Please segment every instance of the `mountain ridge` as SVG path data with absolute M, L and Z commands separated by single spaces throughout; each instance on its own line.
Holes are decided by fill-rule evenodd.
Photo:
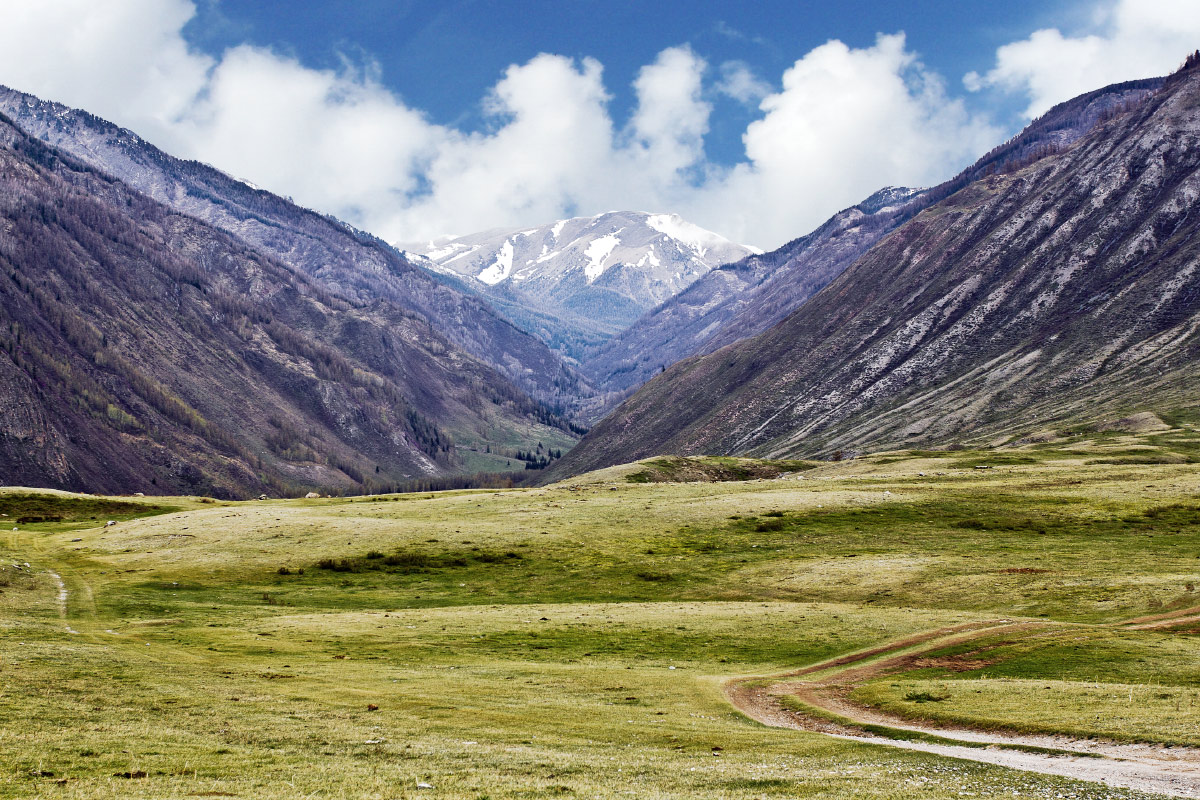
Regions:
M 923 190 L 889 187 L 836 214 L 813 231 L 767 253 L 753 256 L 715 269 L 611 339 L 580 365 L 593 383 L 607 389 L 610 398 L 628 394 L 666 366 L 690 355 L 709 353 L 725 345 L 763 332 L 802 305 L 884 236 L 917 213 L 991 170 L 1006 168 L 1070 144 L 1091 129 L 1102 117 L 1162 86 L 1163 77 L 1117 83 L 1060 103 L 945 183 Z
M 737 260 L 754 251 L 683 220 L 679 215 L 615 210 L 591 216 L 574 217 L 525 228 L 497 229 L 404 248 L 416 248 L 432 269 L 455 276 L 470 283 L 482 297 L 495 298 L 502 309 L 507 309 L 516 323 L 573 359 L 583 358 L 585 353 L 720 264 Z
M 241 498 L 263 492 L 303 493 L 307 489 L 354 491 L 457 472 L 454 432 L 495 438 L 566 436 L 544 423 L 567 427 L 487 364 L 456 348 L 419 315 L 384 301 L 360 302 L 343 298 L 306 274 L 193 217 L 172 210 L 102 171 L 27 135 L 0 114 L 0 411 L 0 479 L 5 483 L 110 492 L 194 493 Z
M 393 246 L 340 220 L 300 206 L 202 162 L 177 159 L 130 131 L 92 114 L 0 86 L 0 110 L 30 136 L 69 152 L 81 161 L 106 172 L 168 206 L 219 227 L 323 282 L 330 289 L 357 302 L 384 298 L 426 319 L 459 347 L 490 363 L 536 398 L 568 409 L 593 392 L 584 379 L 541 342 L 518 329 L 481 299 L 407 262 Z
M 1200 220 L 1188 213 L 1200 196 L 1200 72 L 1193 68 L 1150 87 L 1140 99 L 1104 110 L 1088 132 L 1068 144 L 1017 154 L 1006 143 L 943 189 L 942 197 L 886 236 L 798 310 L 764 333 L 677 364 L 649 383 L 597 426 L 548 478 L 658 454 L 689 454 L 828 457 L 865 448 L 948 446 L 959 442 L 1001 439 L 1033 428 L 1130 410 L 1194 408 L 1198 371 Z

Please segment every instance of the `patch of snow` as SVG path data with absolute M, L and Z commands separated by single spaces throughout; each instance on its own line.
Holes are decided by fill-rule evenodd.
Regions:
M 466 249 L 468 246 L 461 243 L 452 243 L 447 246 L 432 250 L 425 254 L 430 260 L 437 261 L 441 261 L 461 250 Z
M 617 234 L 608 234 L 593 241 L 589 244 L 585 252 L 590 262 L 585 266 L 585 275 L 589 284 L 597 278 L 604 272 L 605 268 L 604 262 L 613 251 L 621 243 Z
M 476 245 L 471 247 L 463 252 L 448 259 L 441 263 L 448 264 L 470 255 L 481 249 L 482 245 Z
M 569 220 L 560 220 L 554 224 L 551 230 L 551 235 L 556 241 Z
M 506 279 L 512 270 L 514 254 L 514 248 L 512 240 L 506 240 L 496 257 L 494 262 L 477 276 L 479 280 L 490 285 L 495 285 Z
M 636 266 L 640 268 L 646 266 L 647 263 L 656 268 L 661 266 L 661 261 L 657 256 L 652 245 L 638 262 Z
M 523 231 L 518 234 L 519 236 L 527 238 L 533 234 L 537 233 L 537 229 L 533 229 L 529 230 Z

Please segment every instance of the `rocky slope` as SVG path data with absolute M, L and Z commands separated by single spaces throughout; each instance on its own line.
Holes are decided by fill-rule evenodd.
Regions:
M 986 169 L 944 189 L 948 194 L 888 235 L 789 318 L 754 338 L 678 364 L 650 383 L 596 427 L 553 474 L 560 475 L 661 453 L 823 456 L 866 448 L 949 445 L 962 440 L 990 441 L 1041 428 L 1142 409 L 1168 413 L 1195 408 L 1200 371 L 1200 75 L 1197 58 L 1158 89 L 1104 108 L 1083 137 L 1007 150 Z M 1090 114 L 1088 95 L 1074 105 L 1081 117 Z
M 920 190 L 887 188 L 858 205 L 842 211 L 813 232 L 770 253 L 753 255 L 714 269 L 603 344 L 580 365 L 594 384 L 615 395 L 637 387 L 668 365 L 693 354 L 710 352 L 721 346 L 769 328 L 826 285 L 876 241 L 918 209 Z
M 771 252 L 718 267 L 605 343 L 580 365 L 593 383 L 613 395 L 638 387 L 664 367 L 690 355 L 706 353 L 769 329 L 813 296 L 889 232 L 968 183 L 998 169 L 1007 169 L 1076 141 L 1107 115 L 1161 86 L 1161 78 L 1123 83 L 1095 91 L 1054 107 L 1019 134 L 946 183 L 925 191 L 890 187 L 835 215 L 818 229 Z
M 515 327 L 477 297 L 412 265 L 394 248 L 335 219 L 311 211 L 198 162 L 177 159 L 152 146 L 132 132 L 90 114 L 0 86 L 0 111 L 31 136 L 61 149 L 169 206 L 233 234 L 257 249 L 319 280 L 328 289 L 355 302 L 389 301 L 424 318 L 454 344 L 498 368 L 534 397 L 569 407 L 591 393 L 589 386 L 541 342 Z
M 30 137 L 0 115 L 0 483 L 104 492 L 195 493 L 234 496 L 315 488 L 370 489 L 414 478 L 452 474 L 462 468 L 454 437 L 501 442 L 562 436 L 563 423 L 485 363 L 457 348 L 418 315 L 387 301 L 340 297 L 320 282 L 196 218 L 171 210 L 120 182 Z
M 579 217 L 529 229 L 487 232 L 421 245 L 404 245 L 429 259 L 431 268 L 468 280 L 490 298 L 495 298 L 517 323 L 576 358 L 587 348 L 623 329 L 647 311 L 672 297 L 717 266 L 742 259 L 753 251 L 689 223 L 676 215 L 633 212 L 610 212 L 591 217 Z

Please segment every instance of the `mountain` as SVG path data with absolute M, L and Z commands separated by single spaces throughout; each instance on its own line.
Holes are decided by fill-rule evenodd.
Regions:
M 919 210 L 921 190 L 888 187 L 857 205 L 837 214 L 817 230 L 770 253 L 753 255 L 715 268 L 603 344 L 581 364 L 582 371 L 596 384 L 617 396 L 639 386 L 668 365 L 693 354 L 704 353 L 769 328 L 815 294 L 886 233 Z
M 1056 116 L 1077 117 L 1086 135 L 1058 137 L 1040 120 L 1022 137 L 989 154 L 991 162 L 931 194 L 935 202 L 886 236 L 825 288 L 783 321 L 760 335 L 678 364 L 653 380 L 597 426 L 550 477 L 662 453 L 825 457 L 856 450 L 1000 441 L 1033 431 L 1143 410 L 1167 414 L 1195 408 L 1200 373 L 1200 140 L 1200 53 L 1180 72 L 1117 103 L 1096 92 L 1056 109 Z
M 771 252 L 718 267 L 614 337 L 583 361 L 580 369 L 597 385 L 616 397 L 640 386 L 663 368 L 691 355 L 703 354 L 764 331 L 782 320 L 834 279 L 880 239 L 930 205 L 994 170 L 1008 168 L 1076 141 L 1109 114 L 1160 87 L 1163 79 L 1148 79 L 1119 84 L 1094 91 L 1057 106 L 1029 125 L 1022 133 L 992 151 L 953 179 L 928 191 L 888 186 L 864 201 L 837 214 L 814 231 Z
M 239 498 L 263 492 L 302 492 L 310 488 L 372 489 L 402 481 L 461 473 L 466 456 L 456 444 L 569 440 L 567 425 L 484 362 L 456 347 L 422 317 L 387 300 L 342 296 L 303 272 L 194 217 L 175 211 L 69 155 L 34 139 L 0 115 L 0 483 L 102 492 L 197 493 Z
M 592 393 L 589 385 L 542 342 L 515 327 L 479 298 L 448 279 L 439 279 L 411 263 L 387 243 L 337 220 L 303 208 L 202 163 L 173 158 L 129 131 L 90 114 L 0 86 L 0 111 L 28 134 L 110 174 L 165 205 L 231 233 L 258 250 L 319 280 L 327 289 L 355 302 L 386 300 L 424 318 L 455 345 L 489 363 L 536 398 L 569 408 Z
M 611 212 L 594 216 L 562 220 L 536 228 L 485 232 L 426 244 L 404 246 L 426 257 L 431 268 L 469 281 L 519 325 L 576 359 L 595 345 L 628 326 L 647 311 L 670 298 L 719 265 L 741 259 L 754 251 L 689 223 L 676 215 L 633 212 Z

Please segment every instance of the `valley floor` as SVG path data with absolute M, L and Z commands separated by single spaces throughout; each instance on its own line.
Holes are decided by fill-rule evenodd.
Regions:
M 1200 467 L 1200 434 L 1179 420 L 1143 433 L 1077 431 L 1052 440 L 988 451 L 882 454 L 841 463 L 791 464 L 775 478 L 672 484 L 673 462 L 619 468 L 548 488 L 222 504 L 205 498 L 110 498 L 0 489 L 0 694 L 0 797 L 716 798 L 1101 797 L 1200 796 L 1200 780 L 1187 771 L 1200 741 Z M 1135 754 L 1172 757 L 1176 781 L 1124 781 Z M 737 477 L 740 469 L 723 461 L 714 474 Z

